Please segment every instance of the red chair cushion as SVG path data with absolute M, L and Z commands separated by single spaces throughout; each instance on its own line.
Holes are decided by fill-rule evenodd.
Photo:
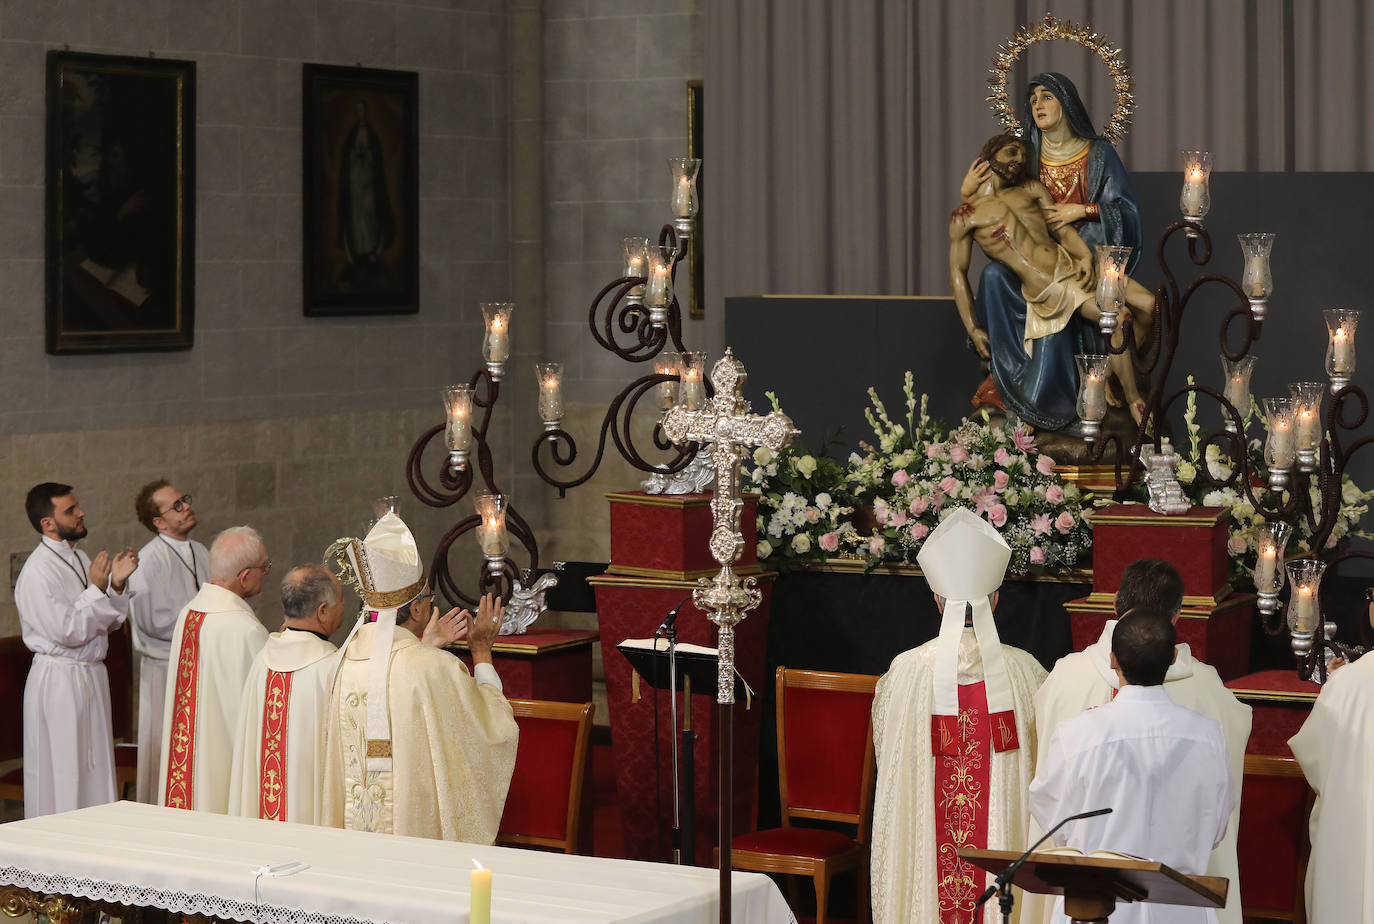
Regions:
M 0 701 L 12 705 L 4 711 L 4 717 L 0 722 L 0 760 L 8 760 L 21 757 L 23 749 L 22 718 L 22 704 L 27 677 L 32 661 L 32 654 L 24 645 L 19 636 L 0 638 Z
M 520 732 L 515 767 L 499 830 L 501 835 L 515 834 L 560 839 L 565 837 L 573 756 L 578 730 L 577 722 L 541 718 L 516 716 Z
M 9 785 L 22 786 L 23 782 L 23 770 L 22 765 L 11 770 L 0 778 L 0 785 Z
M 835 856 L 853 849 L 858 844 L 855 839 L 834 831 L 810 828 L 789 827 L 769 829 L 740 835 L 732 839 L 732 849 L 738 851 L 749 851 L 807 857 L 819 859 Z
M 138 759 L 138 747 L 134 744 L 117 744 L 114 749 L 114 762 L 116 767 L 127 768 L 137 767 Z
M 862 776 L 873 695 L 869 693 L 789 687 L 784 690 L 784 707 L 787 799 L 790 807 L 812 809 L 857 815 L 860 808 Z
M 1300 846 L 1306 823 L 1305 802 L 1308 786 L 1304 778 L 1255 775 L 1246 774 L 1243 781 L 1238 839 L 1239 885 L 1245 906 L 1291 912 L 1300 885 L 1299 868 Z

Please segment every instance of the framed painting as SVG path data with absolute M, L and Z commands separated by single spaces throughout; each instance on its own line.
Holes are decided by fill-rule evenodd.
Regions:
M 410 72 L 305 64 L 303 89 L 304 215 L 303 225 L 304 300 L 306 316 L 416 313 L 419 305 L 418 133 L 418 74 Z
M 697 182 L 699 205 L 695 240 L 691 242 L 688 258 L 691 287 L 689 307 L 689 318 L 696 320 L 705 318 L 704 297 L 704 263 L 702 230 L 704 226 L 700 211 L 705 202 L 703 179 L 699 174 Z M 691 80 L 687 82 L 688 157 L 703 159 L 702 132 L 703 128 L 702 91 L 702 80 Z
M 53 354 L 189 349 L 193 344 L 194 310 L 195 62 L 50 51 L 47 57 L 46 347 Z

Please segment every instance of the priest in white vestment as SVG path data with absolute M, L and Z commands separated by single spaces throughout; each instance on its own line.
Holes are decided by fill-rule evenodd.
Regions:
M 248 526 L 227 528 L 217 536 L 210 547 L 210 579 L 180 613 L 170 646 L 175 658 L 166 686 L 158 795 L 159 805 L 225 814 L 228 807 L 230 770 L 243 687 L 255 657 L 267 641 L 268 633 L 246 600 L 258 594 L 272 565 L 260 535 Z
M 42 538 L 21 569 L 14 591 L 24 645 L 34 654 L 23 697 L 23 773 L 25 817 L 29 818 L 116 801 L 110 688 L 104 660 L 108 650 L 108 635 L 126 620 L 132 594 L 125 584 L 138 565 L 138 555 L 130 548 L 112 558 L 103 550 L 91 560 L 74 548 L 87 534 L 84 517 L 70 486 L 49 482 L 36 485 L 26 496 L 26 513 Z
M 1098 640 L 1081 652 L 1071 653 L 1058 661 L 1035 697 L 1035 716 L 1038 742 L 1037 767 L 1044 764 L 1053 730 L 1064 720 L 1113 700 L 1120 688 L 1119 676 L 1111 666 L 1111 639 L 1118 620 L 1108 620 Z M 1163 689 L 1174 703 L 1219 721 L 1225 736 L 1235 791 L 1241 790 L 1245 751 L 1251 728 L 1251 708 L 1228 691 L 1214 668 L 1194 657 L 1187 643 L 1177 644 L 1175 659 L 1165 675 Z M 1184 594 L 1183 580 L 1173 565 L 1159 559 L 1141 559 L 1126 567 L 1114 603 L 1118 617 L 1137 608 L 1168 614 L 1176 626 Z M 1228 879 L 1231 883 L 1226 907 L 1217 913 L 1221 924 L 1242 924 L 1237 847 L 1240 802 L 1236 804 L 1223 839 L 1209 858 L 1206 874 Z M 1054 897 L 1026 894 L 1019 909 L 1022 924 L 1039 924 L 1053 920 Z M 1026 848 L 1039 839 L 1044 831 L 1031 819 Z
M 872 903 L 875 924 L 965 924 L 977 920 L 990 924 L 1000 920 L 994 900 L 976 915 L 974 905 L 987 884 L 986 874 L 954 856 L 959 847 L 1016 849 L 1025 842 L 1026 798 L 1036 746 L 1032 698 L 1046 673 L 1030 654 L 1000 643 L 992 613 L 1011 549 L 991 525 L 966 509 L 956 509 L 928 537 L 917 559 L 943 612 L 939 638 L 898 656 L 878 684 L 872 713 L 877 772 L 871 859 Z
M 294 568 L 282 582 L 283 628 L 270 636 L 253 663 L 243 690 L 231 772 L 228 814 L 308 824 L 321 824 L 325 717 L 331 682 L 338 662 L 336 646 L 328 640 L 342 623 L 344 612 L 343 590 L 334 575 L 318 564 Z
M 1374 656 L 1368 655 L 1329 674 L 1311 713 L 1289 745 L 1317 797 L 1309 821 L 1311 848 L 1305 883 L 1305 899 L 1308 922 L 1374 922 L 1374 794 L 1371 790 L 1371 774 L 1374 770 Z
M 1086 854 L 1103 849 L 1161 862 L 1186 875 L 1204 874 L 1212 853 L 1222 840 L 1240 796 L 1233 784 L 1231 762 L 1220 722 L 1174 703 L 1162 684 L 1176 653 L 1176 634 L 1168 615 L 1138 607 L 1120 619 L 1113 633 L 1111 663 L 1120 680 L 1118 694 L 1108 703 L 1061 721 L 1054 731 L 1030 789 L 1030 811 L 1043 831 L 1069 816 L 1108 807 L 1112 813 L 1070 822 L 1055 833 L 1054 844 L 1076 848 Z M 1217 920 L 1215 910 L 1188 906 L 1119 902 L 1111 916 L 1111 924 L 1208 924 Z M 1057 910 L 1056 922 L 1068 920 Z
M 494 843 L 514 767 L 518 729 L 490 657 L 503 610 L 498 601 L 484 595 L 476 618 L 453 609 L 445 619 L 467 618 L 474 674 L 454 655 L 423 642 L 435 614 L 413 535 L 397 515 L 390 512 L 378 520 L 364 541 L 347 540 L 347 553 L 371 620 L 358 629 L 346 649 L 330 699 L 326 744 L 324 823 L 336 827 L 489 844 Z
M 136 593 L 130 612 L 133 646 L 139 657 L 139 668 L 136 799 L 141 802 L 156 803 L 161 759 L 162 726 L 170 651 L 177 620 L 184 606 L 209 579 L 209 554 L 203 545 L 188 536 L 197 523 L 189 494 L 183 494 L 163 478 L 144 486 L 136 498 L 135 507 L 139 522 L 156 535 L 139 551 L 140 568 L 131 576 L 129 587 Z

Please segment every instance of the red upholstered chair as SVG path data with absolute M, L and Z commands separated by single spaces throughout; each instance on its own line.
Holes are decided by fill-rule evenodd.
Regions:
M 520 732 L 515 766 L 497 837 L 497 845 L 546 848 L 572 854 L 577 853 L 584 781 L 589 774 L 590 754 L 589 742 L 595 704 L 510 699 Z
M 115 742 L 114 759 L 117 798 L 125 799 L 130 786 L 136 787 L 138 754 L 133 716 L 136 695 L 131 631 L 127 621 L 108 637 L 108 650 L 105 662 L 110 688 L 113 738 Z
M 1249 754 L 1245 757 L 1238 842 L 1239 875 L 1245 921 L 1281 921 L 1306 924 L 1304 886 L 1310 848 L 1308 822 L 1315 798 L 1296 760 L 1288 757 Z
M 32 653 L 25 647 L 20 636 L 0 637 L 0 702 L 7 704 L 0 711 L 0 763 L 23 758 L 22 703 L 27 676 L 32 660 Z M 0 777 L 0 800 L 23 801 L 23 781 L 22 766 L 18 766 Z
M 736 869 L 812 877 L 816 888 L 817 924 L 825 922 L 830 880 L 835 873 L 856 870 L 860 921 L 868 921 L 868 842 L 876 771 L 870 715 L 878 676 L 780 669 L 776 673 L 776 716 L 782 827 L 739 835 L 732 840 L 732 867 Z M 792 826 L 796 819 L 816 819 L 855 825 L 855 836 L 824 829 Z

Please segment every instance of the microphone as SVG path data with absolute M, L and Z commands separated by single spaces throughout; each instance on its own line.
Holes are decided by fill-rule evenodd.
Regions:
M 1103 808 L 1068 816 L 1058 822 L 1015 861 L 996 877 L 993 884 L 989 886 L 976 903 L 975 908 L 980 907 L 984 904 L 1012 880 L 1019 869 L 1030 855 L 1059 829 L 1069 822 L 1104 815 L 1113 812 L 1113 808 Z
M 688 594 L 677 603 L 667 615 L 662 623 L 655 633 L 655 638 L 666 635 L 672 632 L 675 626 L 675 622 L 680 610 L 688 601 L 692 599 L 693 594 Z

